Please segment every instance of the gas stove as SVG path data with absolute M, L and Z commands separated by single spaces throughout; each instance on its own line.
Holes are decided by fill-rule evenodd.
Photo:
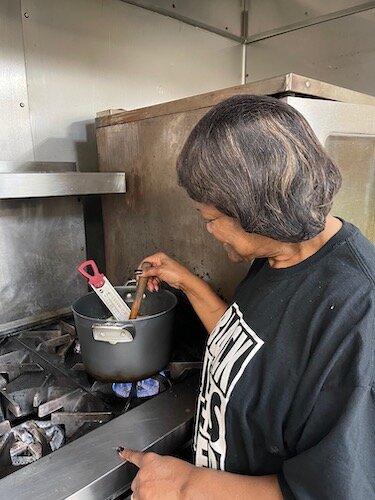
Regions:
M 105 383 L 95 380 L 85 372 L 73 321 L 69 319 L 45 326 L 24 331 L 3 337 L 0 341 L 0 478 L 0 497 L 10 494 L 16 499 L 29 498 L 83 498 L 83 491 L 90 491 L 90 498 L 115 498 L 129 487 L 134 471 L 131 466 L 127 475 L 124 470 L 119 474 L 119 468 L 125 469 L 130 464 L 121 464 L 114 450 L 120 444 L 143 450 L 150 449 L 172 453 L 178 451 L 190 441 L 199 371 L 202 364 L 198 361 L 173 361 L 160 373 L 145 381 L 129 383 Z M 46 484 L 46 479 L 57 466 L 58 472 L 51 482 L 54 493 Z M 92 467 L 87 456 L 87 450 L 91 450 Z M 107 448 L 102 461 L 100 455 L 103 447 Z M 80 470 L 83 459 L 88 469 Z M 112 456 L 110 460 L 104 460 L 109 450 Z M 33 475 L 32 487 L 34 491 L 30 494 L 30 479 Z M 69 474 L 70 482 L 66 483 L 64 474 Z M 98 484 L 102 484 L 102 490 L 98 489 Z M 102 463 L 102 470 L 97 466 Z

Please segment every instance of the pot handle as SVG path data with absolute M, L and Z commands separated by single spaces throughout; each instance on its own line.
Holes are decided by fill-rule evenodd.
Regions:
M 110 322 L 106 323 L 94 324 L 92 326 L 93 336 L 94 340 L 109 343 L 113 345 L 120 343 L 128 343 L 133 341 L 135 337 L 135 326 L 131 323 L 123 323 L 125 322 L 117 323 Z

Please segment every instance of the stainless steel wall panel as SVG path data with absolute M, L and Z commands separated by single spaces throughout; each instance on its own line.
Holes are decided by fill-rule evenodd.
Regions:
M 273 30 L 296 23 L 308 21 L 318 17 L 370 3 L 363 0 L 331 0 L 327 2 L 326 0 L 250 0 L 249 5 L 249 34 L 252 35 Z
M 187 20 L 192 23 L 196 22 L 198 26 L 202 24 L 215 29 L 219 30 L 225 34 L 233 34 L 239 37 L 242 35 L 241 26 L 241 14 L 243 7 L 243 0 L 206 0 L 203 2 L 200 0 L 174 0 L 173 2 L 169 0 L 134 0 L 127 2 L 127 0 L 121 0 L 128 3 L 132 3 L 143 7 L 149 9 L 163 13 L 163 15 L 169 15 L 175 18 L 179 16 Z
M 0 160 L 33 160 L 33 149 L 29 113 L 22 31 L 21 2 L 17 0 L 0 0 L 0 7 Z
M 238 43 L 117 0 L 22 0 L 22 10 L 27 12 L 30 17 L 24 19 L 24 39 L 35 153 L 35 160 L 77 161 L 82 171 L 93 170 L 96 166 L 96 154 L 94 124 L 95 113 L 100 110 L 116 107 L 131 109 L 215 89 L 219 86 L 230 86 L 241 82 L 241 47 Z
M 76 272 L 76 266 L 86 257 L 82 207 L 80 201 L 64 198 L 40 200 L 0 200 L 0 297 L 0 332 L 19 328 L 25 325 L 59 315 L 70 310 L 71 303 L 87 291 L 85 280 Z
M 375 95 L 375 34 L 375 9 L 369 11 L 295 31 L 257 42 L 252 43 L 247 46 L 247 63 L 248 81 L 253 81 L 288 72 L 293 72 L 369 94 Z
M 238 43 L 116 0 L 0 0 L 0 71 L 0 95 L 1 113 L 0 122 L 1 160 L 28 160 L 45 161 L 78 162 L 81 173 L 97 169 L 97 160 L 94 119 L 97 111 L 115 106 L 133 108 L 211 90 L 218 87 L 238 84 L 241 80 L 241 47 Z M 85 257 L 84 228 L 81 207 L 72 200 L 55 199 L 40 201 L 3 201 L 0 205 L 1 257 L 1 291 L 4 295 L 0 317 L 1 324 L 14 328 L 43 315 L 52 315 L 63 310 L 86 289 L 84 281 L 75 274 L 75 265 Z M 100 263 L 103 255 L 98 249 L 103 239 L 98 219 L 102 216 L 94 197 L 84 201 L 88 231 L 89 257 L 93 257 Z M 51 262 L 57 258 L 58 279 L 67 278 L 60 284 L 54 283 Z M 124 170 L 117 164 L 119 173 Z M 229 0 L 221 3 L 229 6 Z M 16 263 L 20 271 L 14 271 Z

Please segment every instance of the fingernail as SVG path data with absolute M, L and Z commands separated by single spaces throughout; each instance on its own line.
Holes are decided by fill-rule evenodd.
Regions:
M 120 453 L 126 449 L 122 446 L 120 446 L 116 448 L 116 450 L 119 454 Z

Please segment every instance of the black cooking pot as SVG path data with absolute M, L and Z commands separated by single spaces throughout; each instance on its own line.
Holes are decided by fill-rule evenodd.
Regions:
M 174 294 L 166 290 L 162 290 L 152 293 L 146 291 L 138 318 L 134 320 L 123 321 L 119 322 L 110 319 L 110 313 L 94 291 L 80 298 L 72 306 L 78 337 L 81 347 L 82 358 L 86 371 L 96 379 L 108 382 L 133 381 L 141 380 L 151 376 L 165 368 L 170 359 L 172 342 L 172 332 L 174 309 L 178 300 Z M 135 293 L 135 286 L 115 287 L 117 291 L 130 307 L 134 299 Z

